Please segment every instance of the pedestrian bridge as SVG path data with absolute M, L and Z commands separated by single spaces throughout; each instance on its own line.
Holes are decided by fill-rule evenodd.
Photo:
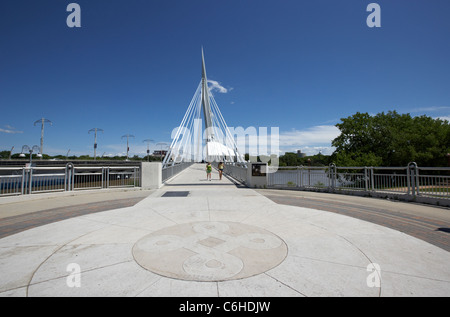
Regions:
M 3 237 L 0 241 L 0 296 L 199 296 L 204 297 L 249 296 L 448 296 L 450 292 L 450 252 L 397 230 L 333 212 L 278 203 L 262 194 L 264 190 L 257 190 L 242 185 L 230 177 L 219 178 L 215 169 L 211 181 L 207 181 L 204 164 L 193 164 L 165 182 L 161 187 L 149 190 L 139 188 L 111 189 L 104 191 L 76 191 L 72 193 L 82 201 L 92 193 L 146 192 L 146 197 L 131 206 L 88 213 L 39 226 Z M 13 208 L 18 209 L 26 204 L 17 199 L 31 196 L 20 196 L 0 198 L 0 215 Z M 44 209 L 64 193 L 54 193 L 44 199 L 38 198 L 50 194 L 32 195 L 33 203 Z M 39 210 L 29 214 L 29 223 L 38 217 Z M 79 269 L 80 274 L 74 277 L 72 268 Z M 357 197 L 366 203 L 377 200 Z M 389 202 L 391 207 L 408 204 Z M 14 217 L 5 217 L 1 222 L 12 221 Z M 341 199 L 331 198 L 337 206 Z M 306 200 L 298 196 L 296 200 Z
M 334 165 L 318 167 L 295 166 L 291 167 L 268 166 L 267 163 L 226 163 L 224 173 L 246 186 L 254 188 L 269 188 L 303 190 L 327 192 L 419 202 L 450 207 L 450 167 L 431 168 L 418 166 L 414 163 L 404 167 L 338 167 Z M 121 188 L 135 188 L 152 189 L 159 188 L 170 179 L 194 163 L 167 164 L 164 168 L 161 162 L 97 162 L 88 161 L 75 163 L 69 162 L 53 163 L 53 165 L 28 167 L 4 166 L 0 167 L 0 196 L 23 195 L 50 192 Z

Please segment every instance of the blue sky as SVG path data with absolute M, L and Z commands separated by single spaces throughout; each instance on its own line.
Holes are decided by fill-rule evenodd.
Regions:
M 159 142 L 171 143 L 171 131 L 180 123 L 201 78 L 201 47 L 204 47 L 208 78 L 221 85 L 213 95 L 230 127 L 279 127 L 281 151 L 302 150 L 310 154 L 332 153 L 331 140 L 339 133 L 334 126 L 340 119 L 358 112 L 377 113 L 392 110 L 413 114 L 450 119 L 450 2 L 446 0 L 372 1 L 358 0 L 319 0 L 315 1 L 285 0 L 157 0 L 75 0 L 81 7 L 81 28 L 69 28 L 66 24 L 68 0 L 9 0 L 0 2 L 0 150 L 9 150 L 14 145 L 14 153 L 20 152 L 22 145 L 40 145 L 40 127 L 32 124 L 43 116 L 52 121 L 53 126 L 46 126 L 44 152 L 50 154 L 93 154 L 93 135 L 87 132 L 96 127 L 105 130 L 98 137 L 98 154 L 125 154 L 127 141 L 120 137 L 129 133 L 136 137 L 130 141 L 130 155 L 145 155 L 146 145 L 144 139 L 153 138 L 152 151 Z M 366 7 L 373 1 L 381 6 L 381 28 L 368 28 Z

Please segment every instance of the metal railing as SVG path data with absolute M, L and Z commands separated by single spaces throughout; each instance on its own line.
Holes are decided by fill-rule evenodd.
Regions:
M 274 168 L 269 166 L 269 172 L 267 175 L 267 181 L 268 187 L 276 188 L 325 189 L 336 191 L 356 191 L 391 194 L 400 194 L 416 196 L 450 199 L 450 167 L 418 167 L 414 162 L 405 167 L 339 167 L 332 165 L 325 167 L 307 167 L 303 166 L 293 167 L 280 167 Z
M 71 175 L 72 179 L 72 190 L 89 189 L 135 187 L 140 187 L 140 178 L 139 167 L 135 166 L 118 166 L 116 167 L 74 167 Z
M 0 167 L 0 196 L 32 194 L 38 193 L 62 191 L 71 191 L 91 189 L 118 188 L 127 187 L 140 187 L 141 183 L 139 166 L 91 166 L 76 166 L 69 163 L 64 167 Z
M 72 172 L 69 176 L 72 186 L 71 185 L 72 190 L 93 189 L 97 189 L 106 188 L 104 180 L 105 173 L 105 167 L 73 167 Z
M 224 169 L 223 173 L 224 173 L 230 176 L 238 181 L 244 184 L 247 180 L 247 168 L 245 165 L 238 163 L 226 163 L 228 164 L 224 164 Z
M 296 167 L 281 167 L 275 168 L 268 165 L 268 187 L 315 187 L 320 188 L 327 187 L 331 186 L 331 177 L 330 179 L 328 168 L 324 167 L 308 167 L 306 168 L 302 166 Z
M 0 167 L 0 195 L 18 195 L 23 193 L 24 180 L 24 176 L 25 170 L 22 168 L 10 168 Z
M 108 175 L 106 179 L 107 183 L 107 187 L 111 188 L 116 187 L 140 187 L 140 174 L 139 167 L 134 166 L 132 167 L 109 167 L 107 171 L 107 175 Z
M 14 168 L 4 167 L 0 167 L 0 196 L 9 195 L 16 195 L 37 193 L 44 192 L 62 191 L 67 190 L 65 186 L 67 182 L 66 175 L 66 167 L 18 167 Z
M 171 166 L 166 167 L 162 169 L 162 181 L 163 183 L 179 173 L 193 164 L 195 163 L 191 162 L 182 162 L 184 163 L 175 164 Z
M 66 168 L 62 167 L 61 168 L 49 167 L 33 167 L 24 169 L 26 177 L 28 173 L 28 182 L 24 181 L 23 186 L 24 190 L 23 193 L 29 193 L 27 194 L 46 192 L 62 191 L 66 190 Z
M 417 194 L 419 195 L 435 197 L 444 198 L 450 198 L 450 168 L 437 168 L 417 167 L 416 178 Z M 436 172 L 441 172 L 437 175 Z

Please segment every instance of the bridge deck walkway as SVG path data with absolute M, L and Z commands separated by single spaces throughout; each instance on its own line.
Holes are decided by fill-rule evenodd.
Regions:
M 195 164 L 166 183 L 162 188 L 149 192 L 146 197 L 128 206 L 78 216 L 50 223 L 4 237 L 0 241 L 0 296 L 218 296 L 436 296 L 450 296 L 450 252 L 400 231 L 349 216 L 314 208 L 280 204 L 266 197 L 259 191 L 237 185 L 225 177 L 219 181 L 217 172 L 213 170 L 213 181 L 207 181 L 203 164 Z M 70 288 L 70 272 L 67 265 L 76 263 L 81 269 L 80 284 Z

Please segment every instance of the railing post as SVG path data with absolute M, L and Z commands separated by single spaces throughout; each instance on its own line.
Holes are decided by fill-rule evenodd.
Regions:
M 105 169 L 106 168 L 102 167 L 101 172 L 101 187 L 103 190 L 104 186 L 104 179 Z
M 71 190 L 73 191 L 75 187 L 74 185 L 75 173 L 75 167 L 73 167 L 71 175 L 71 181 L 70 179 L 71 185 Z
M 311 168 L 312 167 L 308 166 L 308 186 L 310 189 L 311 185 Z
M 26 176 L 25 169 L 26 168 L 22 168 L 22 177 L 21 190 L 21 194 L 24 195 L 25 185 L 26 179 L 25 174 Z
M 303 181 L 303 172 L 304 168 L 302 164 L 300 167 L 300 187 L 303 187 L 304 186 Z
M 417 194 L 416 192 L 416 186 L 420 185 L 416 183 L 417 171 L 417 165 L 415 162 L 411 162 L 408 164 L 408 168 L 409 176 L 408 178 L 410 182 L 411 192 L 412 195 L 415 196 L 419 194 L 417 190 Z M 409 189 L 408 192 L 409 194 Z
M 73 188 L 72 183 L 74 167 L 72 163 L 71 164 L 70 162 L 66 164 L 65 175 L 65 191 L 71 191 Z
M 411 184 L 410 175 L 411 177 L 410 172 L 410 168 L 409 163 L 406 169 L 407 177 L 407 195 L 410 195 L 411 193 Z
M 365 165 L 364 170 L 364 177 L 365 187 L 365 191 L 367 192 L 369 187 L 368 184 L 368 177 L 367 168 Z
M 416 163 L 415 165 L 415 169 L 416 181 L 417 191 L 417 195 L 420 195 L 420 182 L 419 173 L 419 169 Z
M 67 163 L 64 171 L 64 191 L 67 191 L 67 184 L 68 172 Z
M 28 190 L 29 194 L 32 194 L 32 177 L 33 169 L 30 165 L 29 172 L 29 188 Z
M 109 167 L 106 167 L 106 173 L 105 171 L 106 175 L 106 188 L 109 188 L 109 183 L 110 177 L 109 168 L 111 167 L 107 166 Z
M 329 165 L 330 173 L 331 182 L 330 183 L 330 188 L 333 190 L 335 190 L 336 185 L 335 180 L 336 182 L 336 175 L 335 177 L 336 171 L 336 165 L 333 163 Z
M 374 182 L 374 173 L 373 166 L 371 166 L 370 169 L 370 179 L 371 187 L 371 191 L 375 191 Z
M 327 186 L 329 190 L 331 187 L 332 182 L 331 175 L 331 164 L 330 164 L 327 171 Z

